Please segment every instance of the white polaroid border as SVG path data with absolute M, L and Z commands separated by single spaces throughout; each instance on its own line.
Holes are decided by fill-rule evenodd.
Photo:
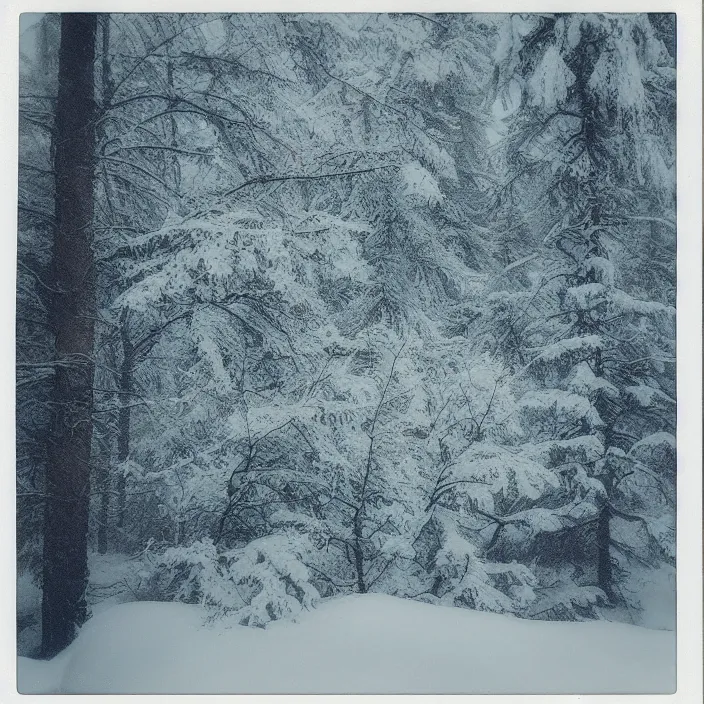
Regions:
M 0 514 L 2 520 L 0 604 L 0 701 L 45 701 L 44 696 L 20 695 L 16 691 L 15 600 L 15 433 L 14 429 L 15 363 L 14 311 L 16 275 L 17 123 L 19 13 L 28 12 L 424 12 L 675 12 L 677 16 L 677 106 L 678 252 L 677 364 L 678 412 L 677 667 L 678 691 L 671 695 L 457 695 L 456 699 L 497 704 L 527 699 L 550 704 L 621 704 L 641 701 L 695 704 L 702 700 L 702 248 L 702 0 L 454 0 L 434 3 L 427 0 L 310 0 L 304 2 L 289 0 L 113 0 L 109 2 L 83 0 L 10 0 L 0 10 L 0 115 L 2 128 L 0 144 L 0 424 L 2 439 L 0 447 Z M 120 696 L 91 696 L 90 701 L 130 702 L 139 701 L 160 702 L 175 698 L 185 702 L 200 702 L 202 697 L 185 695 Z M 325 696 L 317 701 L 384 701 L 382 696 Z M 277 703 L 279 696 L 239 696 L 237 701 Z M 286 701 L 311 702 L 313 697 L 292 694 Z M 86 702 L 84 697 L 64 695 L 61 701 Z M 415 694 L 413 701 L 435 698 Z M 393 699 L 412 700 L 406 694 Z M 231 695 L 212 695 L 223 700 Z

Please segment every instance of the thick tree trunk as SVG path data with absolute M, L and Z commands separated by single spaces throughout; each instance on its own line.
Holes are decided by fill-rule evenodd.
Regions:
M 43 564 L 42 652 L 45 657 L 53 656 L 71 643 L 77 627 L 86 619 L 85 592 L 87 580 L 87 546 L 93 398 L 93 353 L 95 302 L 95 271 L 92 244 L 94 140 L 94 75 L 96 15 L 75 13 L 62 15 L 59 57 L 59 82 L 56 119 L 56 230 L 52 263 L 55 293 L 52 301 L 51 324 L 55 338 L 56 363 L 47 453 L 45 518 Z

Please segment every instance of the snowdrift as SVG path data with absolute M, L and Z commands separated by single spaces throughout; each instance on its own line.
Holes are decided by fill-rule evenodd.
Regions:
M 140 602 L 115 606 L 89 620 L 75 642 L 54 660 L 45 663 L 19 657 L 18 688 L 21 693 L 166 694 L 191 693 L 437 693 L 507 694 L 514 693 L 671 693 L 675 691 L 675 633 L 606 622 L 543 622 L 437 606 L 374 593 L 330 599 L 299 619 L 299 623 L 277 622 L 262 630 L 208 620 L 208 613 L 202 607 L 177 603 Z

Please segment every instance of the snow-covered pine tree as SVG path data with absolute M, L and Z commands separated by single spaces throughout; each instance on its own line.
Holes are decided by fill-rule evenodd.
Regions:
M 645 469 L 628 460 L 628 451 L 646 435 L 674 430 L 673 369 L 674 311 L 663 299 L 668 291 L 647 290 L 657 300 L 642 300 L 623 289 L 635 279 L 620 277 L 620 264 L 628 257 L 643 261 L 654 233 L 666 241 L 669 236 L 649 230 L 653 222 L 673 233 L 673 218 L 653 215 L 672 208 L 672 113 L 662 109 L 660 94 L 671 77 L 672 58 L 647 17 L 567 16 L 512 17 L 504 29 L 504 41 L 499 53 L 499 86 L 513 106 L 506 142 L 513 174 L 506 188 L 532 215 L 532 227 L 544 233 L 544 269 L 528 302 L 534 309 L 522 318 L 522 333 L 531 335 L 533 351 L 524 373 L 539 383 L 522 398 L 531 432 L 552 434 L 555 442 L 589 445 L 597 451 L 580 459 L 559 451 L 550 462 L 564 464 L 571 486 L 581 485 L 584 498 L 591 496 L 592 507 L 571 527 L 554 521 L 555 509 L 546 514 L 545 535 L 559 531 L 563 562 L 584 552 L 572 575 L 580 582 L 598 586 L 611 602 L 627 600 L 617 587 L 624 568 L 670 560 L 674 538 L 674 468 L 646 480 L 632 478 Z M 664 495 L 670 522 L 652 521 L 643 513 L 629 513 L 623 507 L 648 504 L 643 493 Z M 556 552 L 541 546 L 542 555 Z

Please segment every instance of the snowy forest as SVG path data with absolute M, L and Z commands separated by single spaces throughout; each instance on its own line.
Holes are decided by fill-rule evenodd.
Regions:
M 239 626 L 262 629 L 348 595 L 370 593 L 539 621 L 611 621 L 674 630 L 676 482 L 675 306 L 676 302 L 675 15 L 666 14 L 408 14 L 50 14 L 38 16 L 22 33 L 20 62 L 17 335 L 17 635 L 19 656 L 49 659 L 68 647 L 91 614 L 123 602 L 186 602 Z

